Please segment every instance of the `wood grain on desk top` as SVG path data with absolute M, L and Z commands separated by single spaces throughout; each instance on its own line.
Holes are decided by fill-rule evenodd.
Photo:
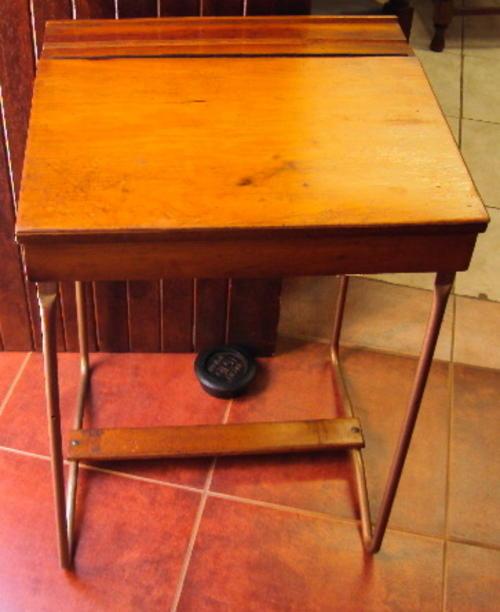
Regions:
M 42 59 L 39 66 L 24 176 L 17 233 L 20 242 L 63 236 L 97 236 L 112 240 L 118 234 L 170 235 L 175 232 L 220 235 L 239 229 L 280 231 L 314 227 L 330 231 L 416 228 L 418 232 L 440 229 L 483 231 L 488 218 L 416 57 L 380 57 L 238 57 L 71 59 Z

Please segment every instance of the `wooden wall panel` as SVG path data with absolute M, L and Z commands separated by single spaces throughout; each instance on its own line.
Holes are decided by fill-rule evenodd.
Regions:
M 125 352 L 129 350 L 128 310 L 127 305 L 127 282 L 96 282 L 94 285 L 94 300 L 96 316 L 97 338 L 98 350 L 108 352 Z
M 14 204 L 11 187 L 5 145 L 3 124 L 0 120 L 0 326 L 3 342 L 3 350 L 30 350 L 32 346 L 32 336 L 26 294 L 25 283 L 23 275 L 19 250 L 14 241 Z
M 228 283 L 227 279 L 196 279 L 195 284 L 194 298 L 195 302 L 194 312 L 195 316 L 194 341 L 194 350 L 198 351 L 219 345 L 224 344 L 226 335 L 227 317 Z
M 244 0 L 203 0 L 203 5 L 202 7 L 204 16 L 214 15 L 217 16 L 244 15 Z
M 230 343 L 240 344 L 249 348 L 257 354 L 264 355 L 273 355 L 275 348 L 279 313 L 281 284 L 281 280 L 268 280 L 232 279 L 231 284 L 229 308 L 227 341 Z
M 311 0 L 248 0 L 247 7 L 247 15 L 292 15 L 309 14 L 311 9 Z
M 101 18 L 115 18 L 115 0 L 75 0 L 76 12 L 76 19 Z
M 161 319 L 160 286 L 159 282 L 134 281 L 128 283 L 128 302 L 130 345 L 130 350 L 134 352 L 161 352 Z
M 154 17 L 158 16 L 158 4 L 157 0 L 119 0 L 118 7 L 118 14 L 119 18 L 137 18 Z
M 13 0 L 0 3 L 0 82 L 5 120 L 5 140 L 1 148 L 7 147 L 10 154 L 10 164 L 7 168 L 7 179 L 3 171 L 2 183 L 2 193 L 7 194 L 11 191 L 13 200 L 7 196 L 0 204 L 2 208 L 2 228 L 4 239 L 12 236 L 13 220 L 9 223 L 8 216 L 15 206 L 19 190 L 27 131 L 35 65 L 29 6 L 28 0 Z M 33 340 L 36 346 L 39 340 L 37 336 L 37 320 L 39 316 L 36 302 L 33 298 L 33 288 L 26 284 L 23 293 L 0 295 L 4 299 L 17 301 L 24 298 L 34 326 L 27 328 L 32 339 L 26 348 L 31 348 Z M 7 347 L 9 345 L 8 328 L 17 323 L 15 318 L 3 322 L 4 338 Z M 0 254 L 8 259 L 13 256 L 13 251 L 5 245 Z M 15 277 L 12 263 L 9 276 L 11 283 Z M 11 189 L 10 174 L 12 174 L 13 194 Z M 9 282 L 6 287 L 13 287 Z
M 276 314 L 279 304 L 279 282 L 234 280 L 229 283 L 224 280 L 200 279 L 196 281 L 165 280 L 161 282 L 98 283 L 88 288 L 88 320 L 91 350 L 119 351 L 189 351 L 224 342 L 227 331 L 230 340 L 249 344 L 259 352 L 270 353 L 274 345 Z M 0 84 L 3 96 L 14 189 L 12 193 L 6 144 L 0 132 L 0 256 L 2 263 L 2 274 L 0 278 L 0 319 L 1 349 L 40 349 L 40 324 L 35 287 L 24 282 L 19 248 L 12 241 L 17 193 L 19 189 L 35 68 L 34 44 L 39 54 L 42 47 L 46 19 L 69 18 L 73 17 L 73 0 L 10 0 L 0 3 Z M 309 0 L 171 0 L 118 0 L 118 16 L 122 18 L 155 16 L 159 8 L 161 16 L 188 15 L 242 15 L 246 6 L 247 14 L 288 14 L 308 12 Z M 58 349 L 74 351 L 78 349 L 74 287 L 69 283 L 61 283 L 58 329 Z M 115 0 L 74 0 L 76 18 L 115 18 Z
M 200 14 L 200 0 L 160 0 L 160 16 L 164 17 L 181 16 L 195 16 Z
M 170 352 L 191 352 L 193 349 L 193 322 L 194 300 L 194 281 L 182 279 L 171 279 L 162 281 L 163 289 L 162 295 L 163 337 L 163 351 Z

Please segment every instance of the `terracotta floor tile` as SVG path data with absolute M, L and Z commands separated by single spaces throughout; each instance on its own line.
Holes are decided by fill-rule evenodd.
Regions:
M 87 424 L 94 427 L 145 426 L 180 424 L 216 423 L 221 421 L 226 407 L 226 402 L 209 397 L 203 392 L 194 376 L 192 368 L 193 355 L 116 354 L 96 354 L 91 357 L 94 369 Z M 48 454 L 42 364 L 40 355 L 33 355 L 0 420 L 0 445 L 43 454 Z M 194 486 L 203 486 L 211 460 L 164 461 L 105 464 L 108 468 L 127 471 L 142 476 Z M 78 378 L 78 357 L 73 354 L 61 354 L 60 361 L 61 410 L 63 415 L 63 430 L 69 430 L 72 426 Z
M 269 456 L 265 457 L 223 458 L 218 460 L 211 486 L 211 490 L 343 516 L 356 517 L 354 491 L 351 481 L 351 466 L 345 453 L 322 452 Z M 280 355 L 271 359 L 262 360 L 260 376 L 250 395 L 233 402 L 228 422 L 241 422 L 314 419 L 339 416 L 334 398 L 328 347 L 324 344 L 305 344 L 291 340 L 287 345 L 282 345 Z
M 464 366 L 455 366 L 454 379 L 455 392 L 452 425 L 449 508 L 449 533 L 454 536 L 478 542 L 500 546 L 500 522 L 498 518 L 498 509 L 500 505 L 500 461 L 498 451 L 498 441 L 500 434 L 500 371 L 473 368 Z
M 421 349 L 425 327 L 429 315 L 432 298 L 431 292 L 411 287 L 400 286 L 365 278 L 353 277 L 350 281 L 342 339 L 346 344 L 411 355 L 418 355 Z M 280 334 L 284 336 L 330 341 L 338 282 L 335 277 L 302 278 L 285 280 L 282 298 L 282 309 L 280 323 Z M 448 305 L 436 351 L 436 358 L 448 361 L 450 357 L 452 322 L 452 308 Z M 394 275 L 398 282 L 405 283 L 405 275 Z M 410 274 L 407 282 L 412 283 Z
M 334 523 L 328 520 L 223 500 L 209 498 L 204 513 L 178 608 L 183 611 L 202 610 L 238 610 L 253 611 L 294 610 L 321 611 L 426 610 L 434 611 L 439 608 L 441 584 L 442 542 L 406 535 L 389 533 L 382 552 L 373 559 L 363 554 L 356 525 Z
M 198 494 L 83 470 L 83 511 L 75 563 L 75 573 L 67 573 L 59 569 L 57 558 L 49 462 L 0 451 L 0 551 L 0 608 L 9 612 L 69 610 L 89 611 L 112 610 L 167 610 L 173 597 L 199 501 Z
M 500 551 L 475 547 L 458 543 L 449 543 L 447 557 L 447 578 L 446 610 L 452 612 L 491 612 L 498 609 L 498 603 L 500 599 Z
M 26 357 L 26 353 L 18 352 L 12 352 L 2 351 L 0 354 L 0 415 L 1 413 L 5 397 L 8 392 Z
M 350 465 L 345 455 L 330 453 L 313 453 L 262 458 L 228 459 L 218 460 L 211 489 L 229 494 L 321 512 L 344 518 L 357 518 L 357 502 Z M 416 363 L 414 359 L 346 348 L 343 352 L 345 369 L 356 413 L 361 417 L 367 446 L 365 453 L 373 511 L 377 509 L 409 394 Z M 428 387 L 391 522 L 394 527 L 429 535 L 442 535 L 444 531 L 444 503 L 445 497 L 448 407 L 447 366 L 437 362 L 433 367 Z M 328 346 L 319 344 L 308 344 L 294 349 L 274 359 L 268 367 L 270 386 L 262 394 L 234 403 L 229 416 L 229 421 L 244 421 L 327 417 L 333 401 L 328 359 Z
M 488 368 L 500 369 L 500 344 L 498 340 L 500 325 L 500 303 L 461 297 L 456 297 L 456 317 L 455 332 L 454 361 L 461 363 Z
M 365 455 L 369 492 L 373 515 L 376 515 L 410 394 L 417 363 L 416 359 L 361 350 L 345 349 L 343 353 L 343 362 L 349 390 L 356 414 L 361 418 L 366 441 Z M 449 407 L 448 376 L 448 364 L 436 362 L 432 366 L 419 417 L 389 524 L 393 527 L 427 535 L 441 536 L 444 532 L 444 517 Z

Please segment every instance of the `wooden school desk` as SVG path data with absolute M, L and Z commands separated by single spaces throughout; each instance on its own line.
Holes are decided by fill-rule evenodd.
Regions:
M 486 230 L 488 218 L 421 67 L 392 17 L 256 17 L 50 22 L 36 81 L 16 236 L 23 249 L 29 279 L 38 283 L 42 323 L 48 416 L 60 561 L 63 567 L 71 566 L 78 462 L 349 448 L 356 474 L 364 546 L 372 554 L 380 549 L 416 420 L 454 273 L 468 268 L 478 232 Z M 176 278 L 251 278 L 299 275 L 342 275 L 331 353 L 335 384 L 343 395 L 338 349 L 348 273 L 437 272 L 433 304 L 405 421 L 389 475 L 379 515 L 372 528 L 361 449 L 364 444 L 361 425 L 345 399 L 345 418 L 315 421 L 130 429 L 82 430 L 83 406 L 90 379 L 83 284 L 89 281 Z M 81 354 L 81 381 L 74 427 L 67 454 L 70 464 L 67 498 L 64 492 L 55 331 L 58 281 L 75 281 Z

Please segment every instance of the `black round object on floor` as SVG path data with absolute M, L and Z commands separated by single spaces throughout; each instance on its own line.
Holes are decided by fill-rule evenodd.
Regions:
M 233 345 L 225 345 L 199 352 L 194 365 L 195 373 L 203 389 L 211 395 L 221 398 L 231 398 L 240 395 L 256 375 L 256 363 L 249 351 L 242 347 Z

